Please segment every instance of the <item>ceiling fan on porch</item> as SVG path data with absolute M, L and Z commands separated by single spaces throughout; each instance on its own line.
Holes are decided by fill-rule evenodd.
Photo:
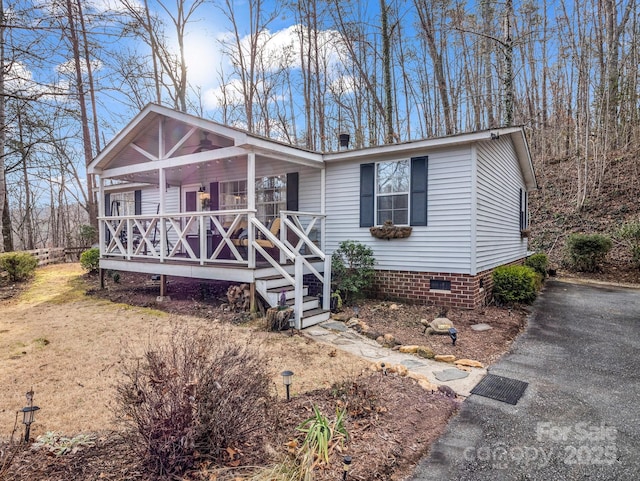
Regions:
M 197 153 L 205 151 L 212 150 L 215 148 L 211 140 L 208 139 L 209 132 L 203 132 L 203 136 L 200 140 L 199 144 L 197 147 L 193 152 L 193 153 Z

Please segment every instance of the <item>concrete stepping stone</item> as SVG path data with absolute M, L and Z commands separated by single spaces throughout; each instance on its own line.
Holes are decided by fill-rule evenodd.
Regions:
M 491 330 L 492 328 L 491 326 L 485 323 L 477 323 L 479 324 L 471 325 L 471 329 L 475 331 L 481 332 L 482 331 Z
M 434 375 L 436 379 L 443 382 L 461 379 L 463 379 L 469 376 L 469 373 L 455 368 L 450 369 L 446 369 L 442 371 L 434 372 Z
M 347 327 L 343 322 L 327 321 L 321 325 L 326 329 L 329 329 L 341 332 L 346 332 L 348 328 Z
M 419 361 L 411 360 L 403 360 L 402 362 L 401 360 L 401 364 L 410 369 L 413 368 L 417 368 L 424 367 L 427 365 L 426 364 Z

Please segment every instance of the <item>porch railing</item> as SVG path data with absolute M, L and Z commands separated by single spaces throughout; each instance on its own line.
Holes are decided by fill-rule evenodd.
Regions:
M 164 262 L 178 261 L 203 265 L 228 264 L 244 265 L 255 269 L 258 254 L 295 288 L 295 305 L 296 325 L 300 327 L 303 298 L 303 279 L 305 271 L 314 275 L 323 286 L 323 308 L 328 310 L 330 301 L 331 258 L 324 253 L 323 237 L 324 215 L 310 212 L 281 211 L 279 233 L 274 233 L 256 217 L 256 212 L 251 210 L 225 210 L 217 211 L 168 214 L 99 217 L 101 258 L 143 259 Z M 294 263 L 294 275 L 290 274 L 283 266 L 288 263 Z M 323 262 L 325 272 L 320 272 L 313 264 L 319 261 Z

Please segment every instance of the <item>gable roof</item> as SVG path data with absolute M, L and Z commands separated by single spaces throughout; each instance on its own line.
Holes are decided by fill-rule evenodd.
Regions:
M 392 153 L 401 156 L 407 156 L 423 154 L 425 150 L 443 147 L 450 147 L 458 145 L 468 145 L 478 142 L 507 137 L 511 139 L 514 147 L 526 186 L 528 191 L 537 189 L 537 183 L 527 139 L 523 127 L 508 127 L 468 133 L 464 133 L 441 137 L 406 142 L 395 144 L 388 144 L 360 149 L 348 150 L 325 154 L 323 158 L 325 162 L 335 162 L 347 160 L 358 160 L 363 159 L 374 160 L 388 156 Z
M 88 167 L 89 173 L 98 174 L 105 170 L 140 163 L 179 157 L 196 153 L 203 138 L 211 142 L 213 147 L 212 152 L 218 149 L 234 147 L 241 148 L 230 151 L 235 154 L 253 152 L 275 158 L 312 165 L 322 163 L 322 156 L 317 153 L 255 135 L 242 130 L 156 104 L 149 104 L 134 117 L 107 145 L 93 160 Z
M 88 165 L 89 174 L 99 174 L 108 169 L 125 170 L 127 166 L 154 161 L 159 161 L 179 157 L 201 161 L 204 157 L 219 158 L 239 156 L 251 152 L 273 158 L 317 167 L 321 167 L 325 162 L 383 158 L 391 154 L 410 155 L 434 148 L 468 144 L 508 136 L 513 144 L 524 179 L 527 190 L 535 190 L 537 185 L 529 148 L 523 127 L 509 127 L 421 140 L 327 153 L 320 153 L 281 142 L 156 104 L 149 104 L 129 122 Z M 206 154 L 196 154 L 203 138 L 211 142 L 214 148 Z

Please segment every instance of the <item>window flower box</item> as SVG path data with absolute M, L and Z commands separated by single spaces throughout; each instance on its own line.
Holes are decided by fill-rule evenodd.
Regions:
M 395 239 L 406 238 L 410 236 L 412 231 L 412 227 L 408 226 L 398 226 L 394 225 L 391 221 L 385 221 L 384 225 L 378 226 L 370 227 L 370 234 L 374 237 L 380 239 L 388 239 L 386 240 Z

